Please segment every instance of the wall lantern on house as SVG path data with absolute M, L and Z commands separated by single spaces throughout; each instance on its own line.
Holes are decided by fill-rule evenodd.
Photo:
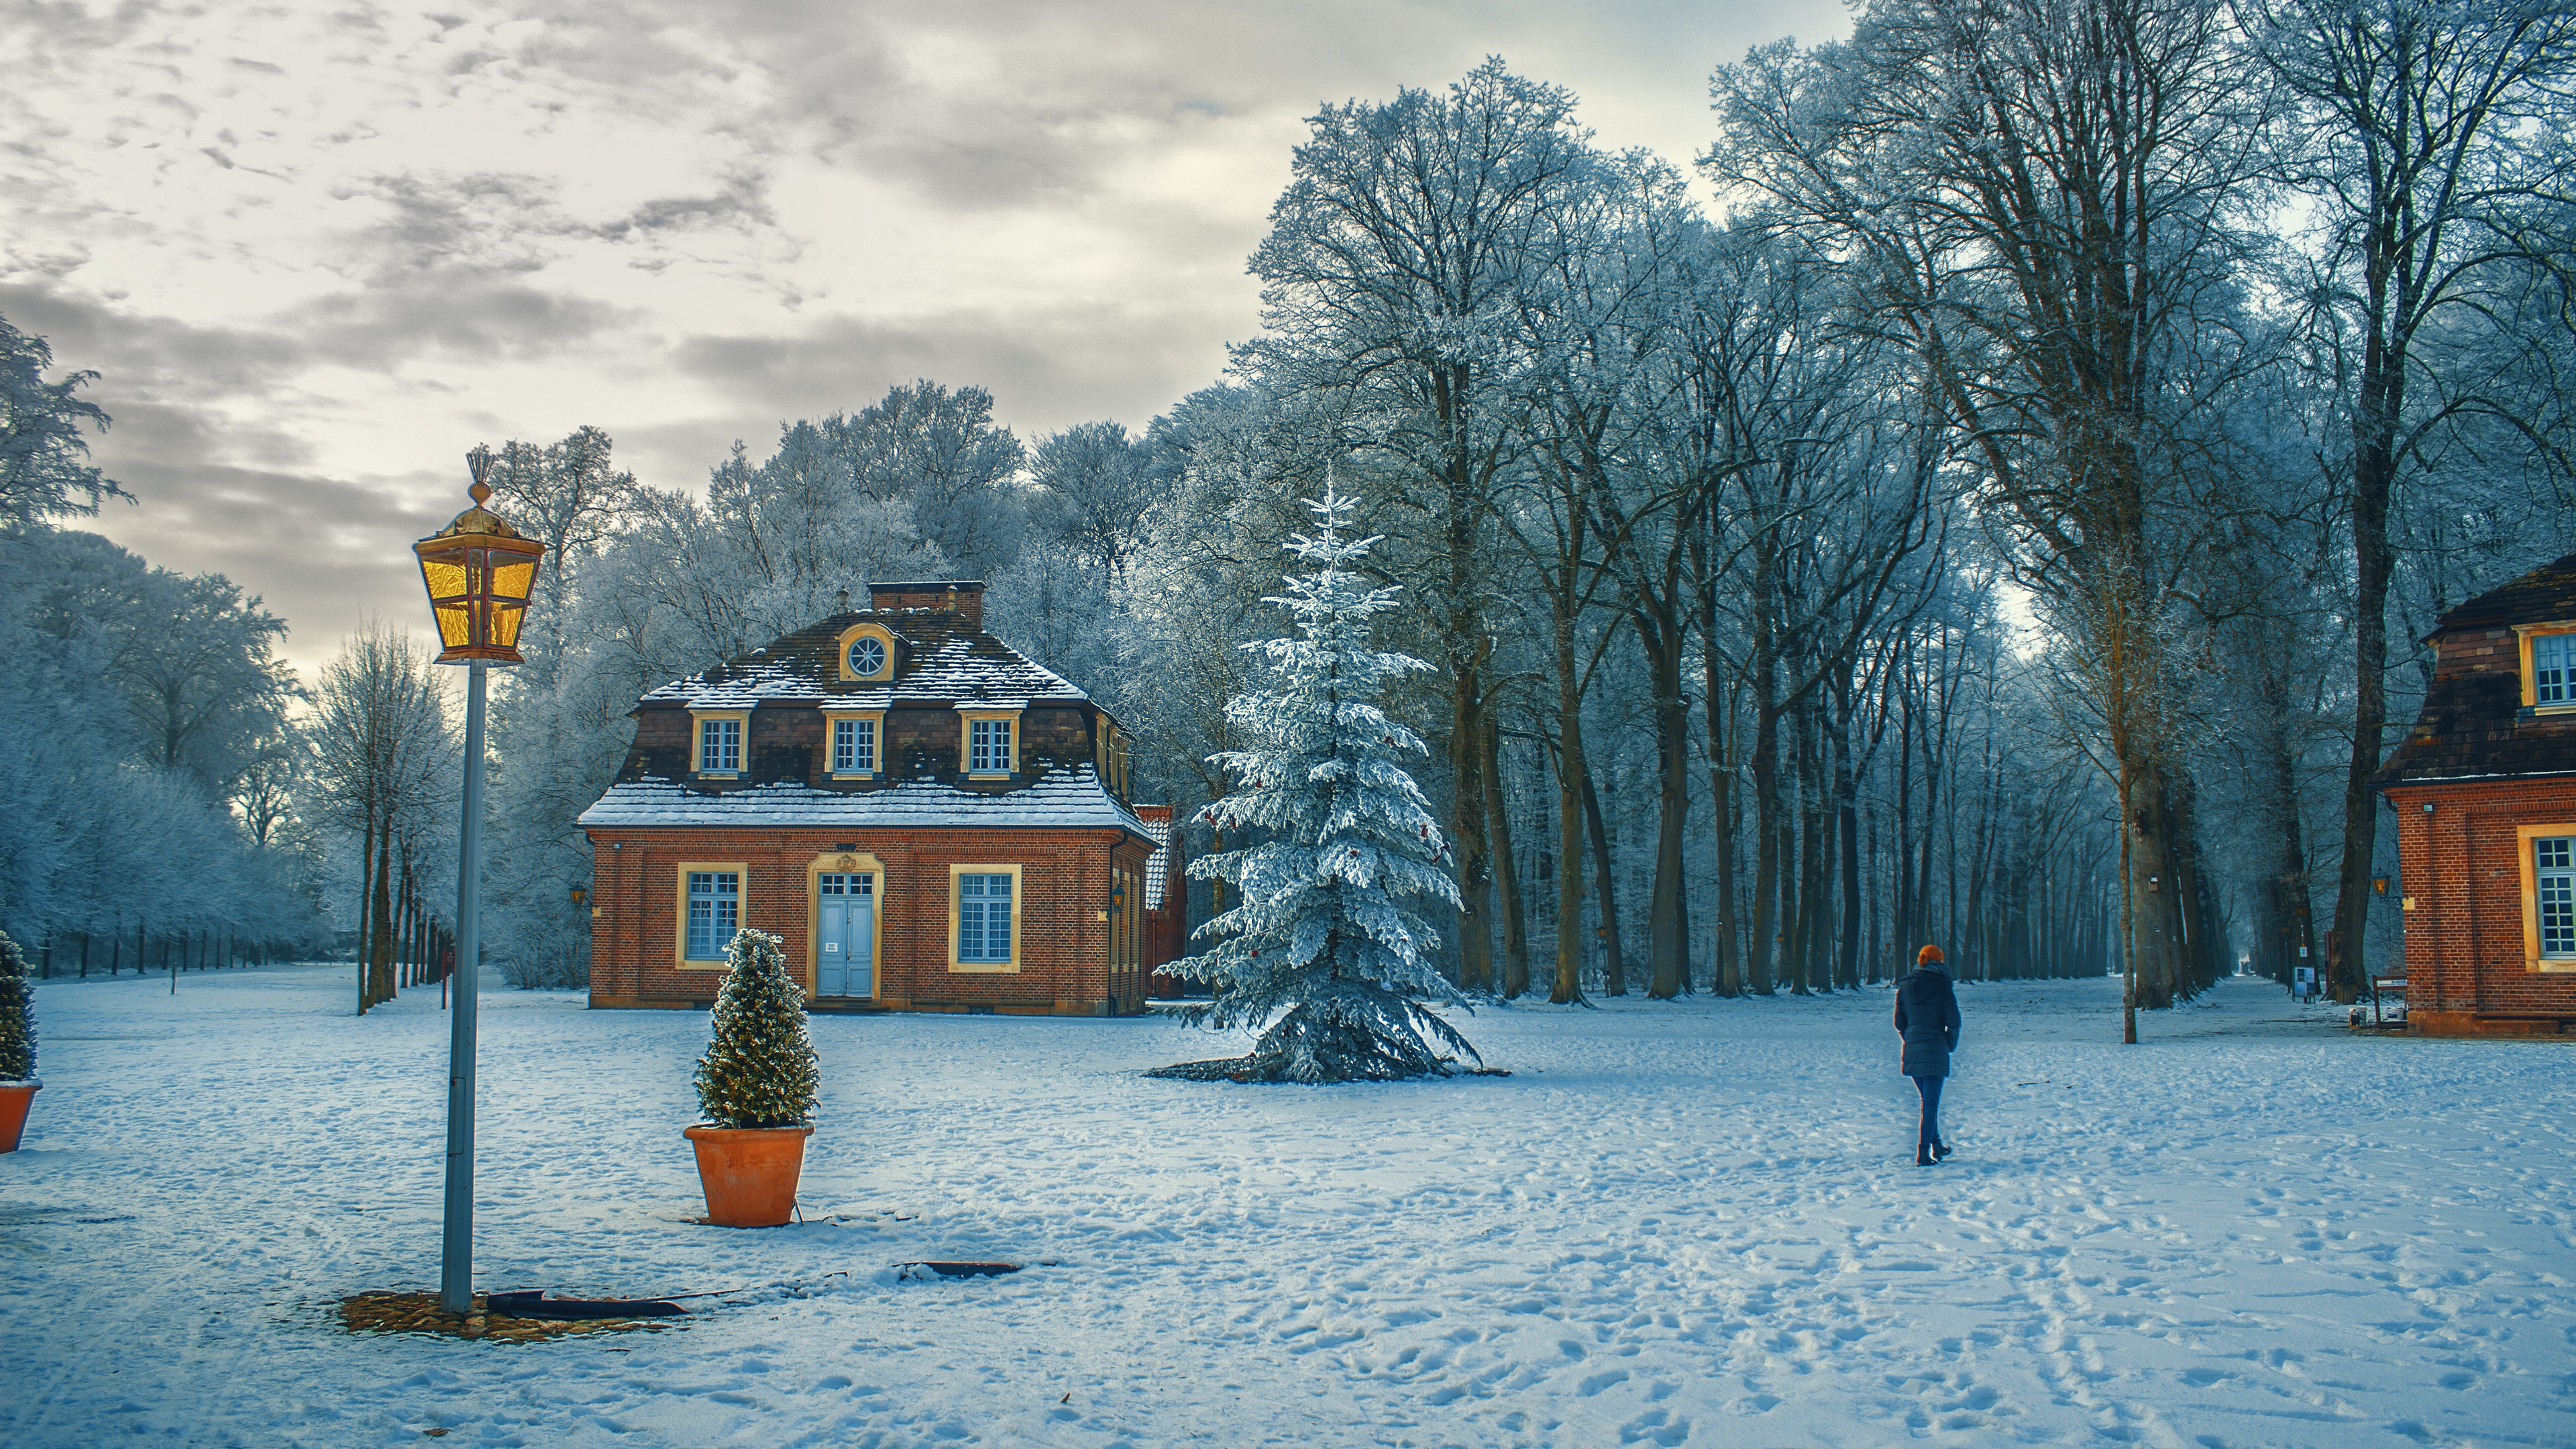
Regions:
M 472 505 L 440 532 L 413 545 L 443 647 L 437 663 L 468 665 L 467 714 L 454 959 L 461 963 L 452 1000 L 447 1152 L 442 1232 L 441 1300 L 448 1313 L 470 1312 L 476 1019 L 479 954 L 479 895 L 487 667 L 522 663 L 516 643 L 544 548 L 483 507 L 492 491 L 486 481 L 493 455 L 479 444 L 468 455 Z

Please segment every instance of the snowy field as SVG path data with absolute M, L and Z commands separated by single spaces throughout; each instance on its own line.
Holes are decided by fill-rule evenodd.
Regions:
M 1166 1022 L 916 1016 L 815 1020 L 826 1089 L 796 1227 L 745 1233 L 704 1227 L 684 1126 L 702 1014 L 588 1012 L 566 994 L 485 995 L 479 1283 L 603 1296 L 755 1288 L 669 1330 L 522 1346 L 340 1334 L 327 1305 L 362 1288 L 435 1287 L 445 1032 L 433 989 L 354 1021 L 341 967 L 206 976 L 40 986 L 43 1079 L 24 1151 L 0 1159 L 0 1445 L 947 1445 L 1880 1445 L 1894 1442 L 2329 1446 L 2576 1443 L 2575 1051 L 2559 1045 L 2355 1039 L 2258 982 L 2229 982 L 2210 1006 L 2146 1018 L 2147 1044 L 2119 1049 L 2113 982 L 1963 987 L 1966 1033 L 1948 1104 L 1957 1159 L 1917 1170 L 1886 996 L 1483 1010 L 1464 1026 L 1509 1078 L 1325 1089 L 1148 1082 L 1136 1070 L 1226 1045 Z M 893 1264 L 951 1257 L 1044 1263 L 1005 1279 L 904 1282 Z

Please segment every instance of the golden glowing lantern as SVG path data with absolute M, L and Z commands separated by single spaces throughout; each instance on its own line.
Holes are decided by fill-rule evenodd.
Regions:
M 493 457 L 487 448 L 478 447 L 468 454 L 473 505 L 458 515 L 443 531 L 414 545 L 443 646 L 437 663 L 521 663 L 516 643 L 544 547 L 482 507 L 492 491 L 484 480 Z

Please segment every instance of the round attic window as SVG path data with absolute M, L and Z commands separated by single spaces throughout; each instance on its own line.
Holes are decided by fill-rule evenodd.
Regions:
M 882 641 L 874 637 L 863 636 L 852 641 L 848 649 L 848 665 L 852 674 L 861 678 L 871 678 L 882 672 L 886 663 L 886 648 Z

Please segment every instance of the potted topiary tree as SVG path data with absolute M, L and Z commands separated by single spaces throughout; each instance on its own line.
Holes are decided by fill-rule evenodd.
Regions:
M 808 1038 L 803 986 L 788 970 L 778 936 L 744 928 L 728 945 L 728 973 L 713 1009 L 709 1052 L 698 1061 L 695 1082 L 705 1121 L 684 1130 L 695 1148 L 710 1223 L 731 1227 L 764 1227 L 786 1223 L 791 1215 L 818 1085 L 817 1062 Z
M 0 1154 L 18 1149 L 33 1094 L 42 1086 L 35 1078 L 36 1040 L 31 988 L 26 978 L 26 961 L 19 947 L 4 933 L 0 933 Z

